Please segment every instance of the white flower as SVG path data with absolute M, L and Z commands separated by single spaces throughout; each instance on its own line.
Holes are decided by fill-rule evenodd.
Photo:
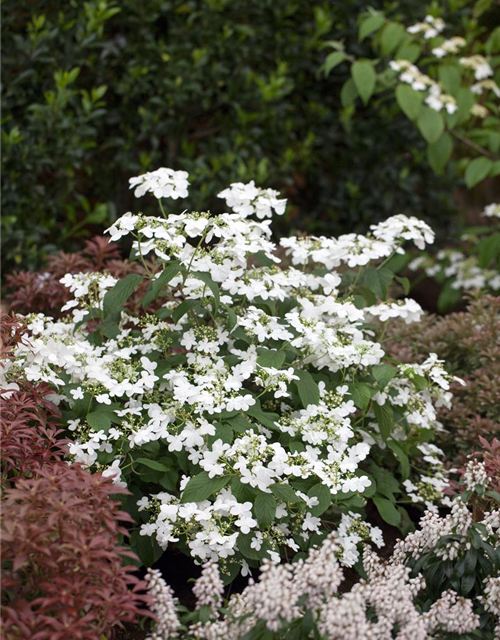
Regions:
M 157 170 L 129 179 L 130 188 L 135 188 L 134 193 L 136 197 L 140 197 L 150 191 L 157 199 L 166 198 L 171 198 L 173 199 L 184 198 L 188 196 L 189 174 L 184 171 L 177 171 L 167 168 L 161 168 Z

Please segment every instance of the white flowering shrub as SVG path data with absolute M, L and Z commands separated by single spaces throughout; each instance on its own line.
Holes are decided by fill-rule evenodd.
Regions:
M 370 8 L 360 16 L 358 41 L 370 40 L 375 53 L 369 58 L 356 59 L 345 47 L 344 42 L 330 41 L 324 44 L 334 49 L 326 58 L 322 69 L 327 75 L 343 63 L 350 64 L 351 76 L 343 86 L 341 97 L 345 119 L 351 119 L 360 100 L 364 105 L 380 96 L 382 105 L 386 106 L 388 95 L 393 95 L 397 106 L 416 127 L 427 144 L 427 157 L 435 173 L 442 173 L 448 163 L 454 159 L 459 173 L 464 175 L 466 187 L 471 188 L 488 177 L 492 178 L 500 174 L 500 141 L 498 134 L 500 119 L 498 100 L 500 96 L 499 31 L 493 28 L 494 19 L 487 14 L 490 9 L 494 11 L 492 2 L 487 1 L 477 4 L 460 25 L 460 35 L 446 20 L 456 23 L 453 6 L 433 4 L 429 6 L 429 13 L 414 25 L 404 25 L 397 15 L 389 19 L 390 11 L 384 12 Z
M 344 575 L 338 559 L 342 552 L 336 534 L 330 534 L 319 547 L 312 548 L 306 556 L 291 564 L 280 564 L 267 560 L 263 564 L 258 582 L 251 580 L 243 592 L 223 601 L 223 583 L 217 566 L 212 560 L 204 565 L 201 576 L 195 584 L 196 608 L 186 615 L 172 598 L 170 589 L 158 573 L 151 574 L 150 582 L 155 609 L 160 614 L 154 637 L 214 640 L 303 639 L 346 640 L 373 639 L 426 640 L 430 638 L 473 640 L 495 640 L 500 635 L 500 514 L 498 510 L 486 514 L 476 523 L 466 503 L 460 498 L 455 498 L 449 515 L 441 518 L 435 510 L 428 511 L 422 519 L 420 529 L 398 542 L 392 555 L 385 563 L 367 547 L 363 555 L 363 578 L 349 590 L 339 591 Z M 464 480 L 470 491 L 488 491 L 488 479 L 474 466 Z
M 68 427 L 70 460 L 107 475 L 133 492 L 127 506 L 139 524 L 130 540 L 145 564 L 150 564 L 170 545 L 177 545 L 198 561 L 219 560 L 226 581 L 266 560 L 305 551 L 335 528 L 338 559 L 348 567 L 358 562 L 361 542 L 383 543 L 380 530 L 361 519 L 367 499 L 372 499 L 384 521 L 404 529 L 409 522 L 403 503 L 439 503 L 445 482 L 439 450 L 429 443 L 436 428 L 436 405 L 450 403 L 449 377 L 434 353 L 421 365 L 398 364 L 384 355 L 383 336 L 392 318 L 403 317 L 407 323 L 418 321 L 423 311 L 413 299 L 388 299 L 389 288 L 402 293 L 409 283 L 396 274 L 405 242 L 422 249 L 435 239 L 426 223 L 399 215 L 372 227 L 367 235 L 350 234 L 334 238 L 283 238 L 278 247 L 272 240 L 270 217 L 284 213 L 285 202 L 276 191 L 235 183 L 219 195 L 231 211 L 217 214 L 207 212 L 169 213 L 157 218 L 127 212 L 108 229 L 112 242 L 129 236 L 133 258 L 142 262 L 147 275 L 131 274 L 118 281 L 103 272 L 66 275 L 62 281 L 74 294 L 61 321 L 40 315 L 27 318 L 31 338 L 17 347 L 5 373 L 7 383 L 20 377 L 52 384 Z M 137 196 L 150 192 L 157 197 L 183 198 L 187 193 L 188 175 L 162 169 L 130 180 Z M 132 310 L 125 303 L 145 278 L 149 281 L 141 310 Z
M 495 295 L 500 291 L 500 203 L 491 203 L 484 208 L 482 214 L 486 224 L 466 229 L 462 235 L 460 247 L 441 249 L 434 255 L 424 253 L 413 260 L 408 265 L 411 271 L 423 271 L 425 275 L 434 279 L 442 287 L 438 303 L 439 310 L 445 311 L 452 307 L 465 292 L 471 295 L 479 295 L 483 293 L 489 293 Z

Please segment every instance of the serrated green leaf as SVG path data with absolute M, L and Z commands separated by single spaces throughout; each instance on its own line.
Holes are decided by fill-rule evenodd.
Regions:
M 310 509 L 312 515 L 317 517 L 321 515 L 331 506 L 333 499 L 331 492 L 328 487 L 327 487 L 321 483 L 317 483 L 306 493 L 310 498 L 314 497 L 318 498 L 318 504 Z
M 387 55 L 396 49 L 399 44 L 406 33 L 404 27 L 397 23 L 392 22 L 385 26 L 381 34 L 381 47 L 382 55 Z
M 376 82 L 376 73 L 372 63 L 367 61 L 356 61 L 351 67 L 351 74 L 357 90 L 364 104 L 367 104 L 374 90 Z
M 371 290 L 377 296 L 382 299 L 386 298 L 388 289 L 393 280 L 395 275 L 393 271 L 385 267 L 377 268 L 369 267 L 365 269 L 363 276 L 363 281 L 367 288 Z
M 308 405 L 317 405 L 320 399 L 319 388 L 317 384 L 310 373 L 304 370 L 296 370 L 295 373 L 299 378 L 299 380 L 295 382 L 298 390 L 299 396 L 304 408 L 307 408 Z
M 391 406 L 387 403 L 382 406 L 375 402 L 373 404 L 373 410 L 375 414 L 379 427 L 382 438 L 386 441 L 390 436 L 392 431 L 393 423 L 393 411 Z
M 179 273 L 181 266 L 177 261 L 172 263 L 168 264 L 159 276 L 149 284 L 147 291 L 142 303 L 143 308 L 145 308 L 160 295 L 160 293 L 165 286 Z
M 398 461 L 400 464 L 401 475 L 405 481 L 410 475 L 410 466 L 409 459 L 407 455 L 403 450 L 400 444 L 394 440 L 391 439 L 387 441 L 388 447 L 392 450 Z
M 436 142 L 442 134 L 444 130 L 444 121 L 442 115 L 429 107 L 423 106 L 418 114 L 417 125 L 422 135 L 427 142 L 431 144 Z
M 492 166 L 492 162 L 489 158 L 483 157 L 479 157 L 472 160 L 467 166 L 465 173 L 465 180 L 466 186 L 470 189 L 487 177 Z
M 436 174 L 440 174 L 443 170 L 451 156 L 454 144 L 451 135 L 445 132 L 440 137 L 435 143 L 427 145 L 427 157 L 432 168 Z
M 115 286 L 105 294 L 103 301 L 103 308 L 104 318 L 113 312 L 120 311 L 125 303 L 143 279 L 142 275 L 136 274 L 129 274 L 117 282 Z
M 398 527 L 401 522 L 401 515 L 395 506 L 391 501 L 384 497 L 379 495 L 375 495 L 372 499 L 380 515 L 384 521 L 393 526 Z
M 154 470 L 168 472 L 169 468 L 164 464 L 155 460 L 147 458 L 138 458 L 135 462 L 142 465 Z
M 214 297 L 214 311 L 217 312 L 220 304 L 220 295 L 219 286 L 216 284 L 208 273 L 194 272 L 192 276 L 204 282 L 206 286 L 208 286 L 212 293 Z
M 399 84 L 396 89 L 395 93 L 398 104 L 406 116 L 411 120 L 415 120 L 419 114 L 422 104 L 422 97 L 421 93 L 416 91 L 406 84 Z
M 254 505 L 254 510 L 255 516 L 260 527 L 266 529 L 273 523 L 275 517 L 277 505 L 276 500 L 272 494 L 268 493 L 258 492 Z
M 376 390 L 371 387 L 367 384 L 362 382 L 358 382 L 354 383 L 351 383 L 348 385 L 350 396 L 358 409 L 365 410 L 368 406 L 372 396 Z
M 387 363 L 383 363 L 372 367 L 371 372 L 373 376 L 377 382 L 380 389 L 384 389 L 390 381 L 394 378 L 397 373 L 397 368 Z
M 182 493 L 181 498 L 181 503 L 192 502 L 200 502 L 207 499 L 213 494 L 221 490 L 230 481 L 231 477 L 227 476 L 210 478 L 207 472 L 201 472 L 201 473 L 191 478 L 188 482 Z
M 373 13 L 366 18 L 362 20 L 359 28 L 358 35 L 358 39 L 361 41 L 371 34 L 379 30 L 385 22 L 385 18 L 383 14 L 379 13 Z
M 86 420 L 89 426 L 97 431 L 101 430 L 108 431 L 111 426 L 111 417 L 108 412 L 103 412 L 97 411 L 89 413 L 86 417 Z
M 267 367 L 279 369 L 282 365 L 285 360 L 286 355 L 284 351 L 280 351 L 267 349 L 263 348 L 259 348 L 258 351 L 259 354 L 257 360 L 257 364 L 263 367 Z

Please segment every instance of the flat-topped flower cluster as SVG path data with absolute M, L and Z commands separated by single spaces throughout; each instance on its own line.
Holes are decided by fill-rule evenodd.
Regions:
M 397 496 L 406 494 L 403 485 L 389 493 L 376 478 L 390 461 L 418 486 L 419 476 L 410 470 L 409 459 L 424 456 L 417 447 L 429 439 L 437 426 L 435 406 L 450 403 L 450 377 L 433 353 L 422 365 L 399 364 L 385 357 L 382 340 L 386 324 L 395 317 L 418 322 L 423 310 L 410 298 L 387 299 L 388 290 L 398 279 L 394 264 L 406 241 L 422 249 L 435 238 L 430 228 L 418 219 L 397 215 L 373 227 L 367 235 L 349 234 L 334 238 L 283 238 L 277 247 L 272 237 L 269 216 L 283 213 L 286 203 L 275 191 L 236 183 L 219 195 L 232 211 L 218 214 L 195 212 L 152 217 L 127 212 L 108 229 L 112 242 L 131 235 L 134 259 L 142 261 L 149 283 L 141 310 L 125 305 L 144 277 L 134 273 L 119 281 L 105 273 L 66 275 L 62 281 L 74 294 L 61 321 L 37 314 L 27 318 L 31 338 L 18 346 L 6 374 L 9 382 L 21 375 L 53 385 L 70 433 L 69 458 L 105 475 L 134 492 L 129 508 L 142 524 L 134 539 L 142 558 L 175 543 L 199 561 L 223 559 L 228 576 L 244 566 L 257 566 L 262 558 L 303 550 L 329 533 L 320 515 L 332 507 L 339 523 L 339 557 L 346 566 L 358 561 L 357 544 L 365 540 L 381 544 L 380 531 L 360 519 L 368 497 L 374 496 L 383 517 L 398 520 Z M 164 169 L 130 180 L 138 195 L 147 192 L 176 199 L 187 194 L 188 175 Z M 428 475 L 442 477 L 434 457 Z

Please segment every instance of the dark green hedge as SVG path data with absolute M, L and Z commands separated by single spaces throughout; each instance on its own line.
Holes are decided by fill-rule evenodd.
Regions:
M 367 4 L 361 1 L 321 2 L 314 0 L 129 0 L 51 1 L 4 0 L 3 5 L 3 262 L 9 270 L 13 265 L 36 266 L 46 251 L 76 246 L 81 235 L 100 231 L 111 219 L 138 205 L 127 189 L 129 176 L 162 166 L 188 170 L 196 187 L 187 205 L 196 209 L 217 206 L 216 193 L 232 181 L 255 179 L 260 185 L 280 188 L 290 200 L 289 214 L 281 223 L 282 234 L 297 229 L 326 233 L 356 229 L 398 212 L 442 218 L 449 206 L 450 192 L 446 179 L 434 177 L 424 160 L 423 145 L 409 121 L 382 107 L 368 109 L 345 130 L 339 92 L 348 70 L 337 69 L 327 80 L 318 72 L 326 54 L 324 41 L 344 38 L 362 56 L 356 41 L 356 20 Z M 424 16 L 424 3 L 404 0 L 396 6 L 411 20 Z M 154 202 L 146 198 L 140 203 L 145 211 L 154 211 Z M 382 0 L 370 4 L 382 7 Z

